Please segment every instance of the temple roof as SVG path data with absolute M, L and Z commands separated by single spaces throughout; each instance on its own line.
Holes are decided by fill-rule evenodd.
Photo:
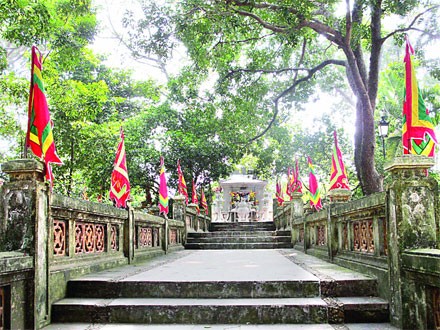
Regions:
M 250 175 L 246 175 L 233 173 L 227 180 L 220 181 L 220 186 L 235 186 L 239 185 L 244 186 L 263 186 L 267 184 L 267 182 L 261 180 L 255 179 Z

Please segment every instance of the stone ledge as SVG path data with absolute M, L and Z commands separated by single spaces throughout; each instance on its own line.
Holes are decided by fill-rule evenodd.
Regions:
M 22 253 L 16 252 L 0 252 L 0 272 L 1 274 L 14 272 L 26 270 L 34 268 L 33 260 L 33 256 L 26 256 Z
M 418 249 L 414 250 L 406 250 L 402 255 L 402 259 L 403 267 L 408 270 L 430 275 L 440 276 L 440 250 L 436 249 Z
M 392 162 L 384 164 L 384 170 L 386 171 L 393 172 L 397 170 L 410 169 L 408 170 L 417 169 L 428 169 L 435 165 L 435 161 L 433 158 L 425 156 L 413 155 L 404 155 L 395 158 Z

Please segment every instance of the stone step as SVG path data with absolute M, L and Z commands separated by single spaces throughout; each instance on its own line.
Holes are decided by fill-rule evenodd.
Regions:
M 270 236 L 274 237 L 279 236 L 290 236 L 291 232 L 287 230 L 281 231 L 240 231 L 231 231 L 230 232 L 226 231 L 204 232 L 189 232 L 188 235 L 190 237 L 233 237 L 244 236 L 242 237 L 250 236 L 254 237 L 261 236 L 263 237 Z
M 296 324 L 325 323 L 337 321 L 337 323 L 372 322 L 387 322 L 389 318 L 388 303 L 382 299 L 373 297 L 353 298 L 344 297 L 335 299 L 338 303 L 338 308 L 319 298 L 277 298 L 225 299 L 190 299 L 168 298 L 161 299 L 149 298 L 121 298 L 113 299 L 91 298 L 66 298 L 52 305 L 52 322 L 122 323 L 163 324 L 179 323 L 184 324 L 200 324 L 204 323 L 223 324 L 262 324 L 289 323 Z
M 275 249 L 292 248 L 292 242 L 283 242 L 273 243 L 263 242 L 261 243 L 189 243 L 185 244 L 185 249 L 209 250 L 232 249 Z
M 266 231 L 275 231 L 275 226 L 273 222 L 235 222 L 233 223 L 211 223 L 210 227 L 210 231 L 237 231 L 235 230 L 242 231 L 257 231 L 261 230 Z
M 335 299 L 343 305 L 344 311 L 344 322 L 347 323 L 370 322 L 389 322 L 389 306 L 388 302 L 380 298 L 376 297 L 340 297 Z
M 389 323 L 352 323 L 340 325 L 322 324 L 269 324 L 259 325 L 219 324 L 160 324 L 138 324 L 114 323 L 112 324 L 100 324 L 99 329 L 104 330 L 143 330 L 147 329 L 162 330 L 223 330 L 227 329 L 242 330 L 333 330 L 337 329 L 350 330 L 374 330 L 400 330 Z M 90 323 L 54 323 L 42 329 L 45 330 L 89 330 L 99 328 L 95 325 Z
M 220 324 L 248 324 L 301 323 L 309 324 L 314 323 L 327 323 L 327 305 L 321 298 L 280 298 L 270 299 L 266 298 L 254 299 L 150 299 L 134 298 L 104 299 L 66 298 L 52 305 L 52 322 L 124 323 L 149 324 L 201 324 L 205 323 Z
M 374 297 L 378 295 L 378 284 L 376 279 L 372 278 L 368 279 L 349 279 L 327 280 L 320 280 L 320 292 L 322 297 Z
M 289 236 L 244 236 L 246 237 L 238 236 L 223 236 L 217 237 L 213 236 L 209 237 L 192 237 L 190 234 L 187 238 L 187 244 L 198 243 L 273 243 L 282 242 L 291 243 L 291 237 Z
M 67 288 L 67 297 L 74 298 L 173 298 L 219 298 L 223 299 L 238 298 L 296 298 L 303 297 L 307 298 L 318 297 L 320 292 L 319 280 L 304 281 L 206 281 L 190 282 L 180 281 L 176 282 L 160 281 L 136 281 L 130 280 L 116 281 L 94 280 L 79 280 L 69 280 Z

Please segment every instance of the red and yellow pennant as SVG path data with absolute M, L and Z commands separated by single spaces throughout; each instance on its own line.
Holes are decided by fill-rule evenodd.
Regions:
M 169 201 L 167 184 L 165 172 L 164 161 L 163 157 L 161 155 L 160 160 L 160 173 L 159 194 L 159 201 L 158 205 L 159 209 L 159 214 L 163 213 L 166 217 L 169 211 Z
M 46 167 L 46 179 L 53 184 L 53 176 L 50 163 L 63 164 L 57 155 L 53 135 L 53 124 L 51 120 L 45 93 L 42 75 L 41 53 L 34 45 L 32 48 L 32 60 L 31 75 L 30 92 L 28 114 L 28 128 L 26 138 L 26 144 L 36 156 L 44 160 Z
M 124 134 L 121 126 L 120 133 L 120 142 L 119 142 L 113 167 L 111 178 L 111 185 L 109 194 L 109 198 L 113 201 L 115 206 L 119 208 L 127 208 L 127 202 L 130 197 L 130 186 L 127 167 L 126 160 L 125 144 L 124 139 Z
M 308 165 L 310 170 L 309 177 L 310 202 L 310 205 L 318 211 L 323 207 L 322 205 L 320 191 L 317 179 L 314 173 L 314 167 L 310 158 L 309 156 L 308 159 Z
M 276 188 L 276 197 L 278 205 L 279 206 L 281 206 L 284 202 L 284 198 L 281 183 L 277 177 Z
M 403 118 L 402 141 L 404 154 L 413 154 L 422 155 L 434 158 L 435 148 L 437 141 L 432 121 L 428 114 L 426 107 L 418 86 L 414 68 L 411 59 L 411 55 L 413 55 L 414 51 L 407 37 L 406 42 L 406 49 L 404 61 L 405 63 L 405 98 L 403 104 Z
M 331 173 L 330 182 L 330 190 L 337 189 L 343 189 L 350 190 L 348 183 L 348 177 L 346 171 L 345 166 L 343 162 L 341 150 L 339 149 L 336 131 L 334 131 L 334 147 L 332 157 Z
M 179 159 L 177 163 L 178 181 L 178 193 L 181 195 L 185 196 L 185 203 L 186 205 L 188 204 L 188 200 L 189 198 L 186 183 L 183 173 L 181 169 L 180 161 Z
M 209 211 L 208 209 L 208 205 L 205 195 L 203 187 L 202 186 L 201 193 L 201 202 L 200 204 L 201 208 L 205 210 L 205 214 L 208 215 Z
M 196 210 L 198 215 L 200 213 L 200 209 L 199 205 L 198 198 L 196 190 L 196 186 L 194 180 L 192 180 L 192 204 L 195 204 L 196 206 Z
M 302 184 L 299 178 L 299 172 L 298 159 L 296 159 L 295 164 L 295 168 L 292 172 L 292 177 L 291 186 L 290 190 L 292 195 L 294 192 L 301 193 L 302 193 Z

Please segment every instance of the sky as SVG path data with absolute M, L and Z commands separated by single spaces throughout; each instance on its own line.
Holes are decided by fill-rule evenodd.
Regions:
M 128 50 L 114 35 L 114 30 L 123 35 L 123 29 L 121 21 L 124 13 L 129 8 L 135 8 L 135 12 L 142 14 L 137 0 L 94 0 L 93 2 L 97 9 L 97 16 L 99 23 L 99 32 L 92 47 L 94 51 L 108 56 L 107 64 L 108 66 L 133 70 L 133 78 L 141 80 L 148 79 L 153 79 L 160 83 L 166 83 L 165 75 L 157 69 L 145 64 L 140 63 L 132 59 Z M 319 92 L 319 96 L 305 106 L 307 113 L 307 117 L 300 112 L 298 116 L 293 108 L 292 110 L 296 114 L 291 118 L 292 124 L 298 123 L 314 132 L 323 128 L 316 124 L 317 118 L 321 117 L 323 113 L 333 116 L 337 127 L 343 127 L 347 134 L 347 137 L 354 138 L 354 126 L 355 118 L 354 111 L 348 114 L 341 115 L 334 112 L 338 102 L 331 96 Z M 177 73 L 181 66 L 182 58 L 177 58 L 168 67 L 171 73 Z M 427 51 L 428 54 L 438 57 L 438 51 Z M 402 22 L 396 19 L 390 22 L 394 26 Z M 388 23 L 387 30 L 394 28 Z M 341 12 L 345 9 L 341 7 Z

